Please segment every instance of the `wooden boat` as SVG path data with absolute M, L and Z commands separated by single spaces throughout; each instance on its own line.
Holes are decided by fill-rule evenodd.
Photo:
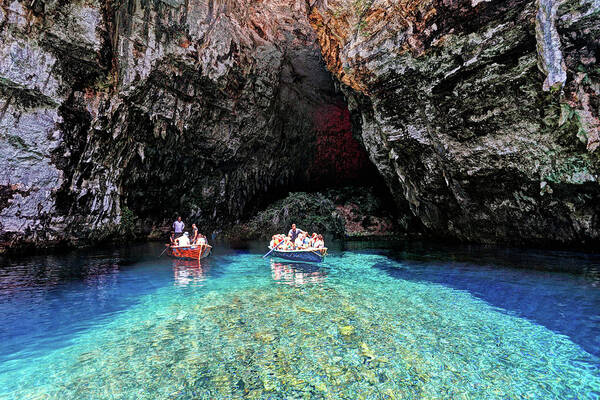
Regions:
M 327 254 L 327 248 L 320 248 L 316 249 L 312 248 L 310 249 L 288 250 L 284 250 L 276 249 L 271 251 L 270 255 L 284 259 L 293 261 L 310 262 L 322 262 Z M 273 249 L 270 246 L 269 249 Z
M 175 258 L 180 259 L 199 260 L 206 257 L 210 254 L 212 247 L 207 244 L 200 244 L 202 245 L 178 246 L 174 246 L 168 245 L 167 251 L 167 255 Z

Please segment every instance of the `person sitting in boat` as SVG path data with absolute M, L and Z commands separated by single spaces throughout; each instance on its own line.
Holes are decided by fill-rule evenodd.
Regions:
M 277 248 L 283 248 L 284 246 L 284 242 L 289 241 L 288 237 L 287 237 L 283 234 L 276 234 L 278 235 L 274 235 L 274 237 L 272 241 L 275 247 L 280 246 Z
M 324 247 L 324 243 L 323 236 L 320 234 L 318 235 L 313 247 L 316 248 L 322 248 Z
M 199 234 L 199 236 L 196 242 L 196 244 L 201 245 L 205 245 L 207 244 L 207 240 L 205 235 L 201 234 Z
M 176 239 L 176 244 L 181 247 L 181 246 L 185 247 L 190 246 L 189 232 L 185 232 L 183 235 Z
M 283 242 L 284 240 L 284 243 L 280 245 L 278 249 L 285 250 L 293 250 L 294 245 L 291 241 L 289 237 L 284 237 Z
M 288 232 L 288 236 L 289 236 L 291 241 L 294 242 L 295 242 L 297 238 L 300 233 L 306 233 L 306 232 L 296 227 L 296 224 L 292 224 L 291 227 L 290 231 Z
M 192 224 L 192 233 L 191 242 L 192 244 L 196 244 L 199 237 L 198 229 L 196 225 L 197 224 Z
M 304 233 L 303 236 L 303 243 L 302 243 L 304 248 L 308 248 L 312 247 L 311 240 L 308 234 L 309 233 Z
M 300 233 L 297 237 L 294 243 L 296 249 L 300 249 L 304 248 L 304 237 L 305 233 Z
M 175 232 L 172 230 L 170 234 L 170 239 L 169 237 L 170 243 L 171 245 L 175 245 L 175 239 L 176 241 Z
M 296 241 L 296 247 L 300 249 L 305 249 L 309 247 L 308 233 L 306 232 L 304 232 L 299 235 Z
M 309 239 L 309 247 L 314 247 L 314 245 L 317 239 L 317 235 L 318 236 L 316 232 L 313 232 L 313 233 Z
M 271 240 L 270 243 L 270 247 L 273 248 L 277 246 L 280 242 L 279 235 L 273 235 Z

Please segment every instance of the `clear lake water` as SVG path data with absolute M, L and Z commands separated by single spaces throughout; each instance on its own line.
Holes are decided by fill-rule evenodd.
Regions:
M 600 254 L 469 246 L 437 246 L 411 242 L 352 242 L 335 246 L 323 264 L 302 264 L 263 257 L 265 243 L 251 243 L 242 250 L 216 245 L 212 255 L 200 263 L 156 257 L 164 249 L 158 242 L 114 249 L 105 247 L 62 254 L 0 258 L 0 399 L 484 399 L 600 399 Z

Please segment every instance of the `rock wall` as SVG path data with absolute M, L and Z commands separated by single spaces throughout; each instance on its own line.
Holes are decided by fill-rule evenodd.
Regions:
M 39 244 L 99 239 L 129 232 L 132 222 L 147 230 L 179 213 L 201 224 L 205 231 L 236 220 L 274 191 L 366 177 L 359 171 L 369 161 L 350 133 L 345 103 L 324 65 L 313 30 L 307 21 L 308 9 L 305 1 L 129 0 L 81 0 L 69 2 L 54 0 L 0 0 L 0 217 L 0 240 L 7 246 L 28 242 Z M 346 170 L 319 145 L 320 138 L 343 135 L 336 143 L 353 159 Z M 328 116 L 346 119 L 344 127 L 322 125 Z
M 0 202 L 0 231 L 3 240 L 8 240 L 16 236 L 27 235 L 28 240 L 48 242 L 58 239 L 56 232 L 63 232 L 66 228 L 66 219 L 57 211 L 56 196 L 69 179 L 56 156 L 70 139 L 63 126 L 66 122 L 63 108 L 86 82 L 100 76 L 109 68 L 103 56 L 104 38 L 101 29 L 103 10 L 99 5 L 92 2 L 59 4 L 55 2 L 23 2 L 2 0 L 0 5 L 0 190 L 2 194 Z M 78 140 L 85 142 L 84 136 Z
M 244 218 L 264 201 L 293 190 L 320 189 L 343 183 L 364 184 L 378 172 L 383 177 L 402 215 L 407 207 L 432 234 L 472 241 L 586 244 L 600 239 L 600 188 L 598 184 L 600 131 L 599 0 L 327 0 L 302 1 L 200 0 L 0 0 L 0 241 L 5 246 L 27 243 L 45 244 L 103 238 L 143 229 L 149 231 L 178 213 L 200 224 L 205 232 Z M 401 225 L 418 226 L 405 216 Z
M 586 244 L 600 239 L 599 133 L 600 123 L 600 3 L 596 0 L 571 1 L 417 0 L 329 0 L 313 2 L 310 17 L 329 69 L 343 85 L 363 142 L 398 202 L 408 200 L 412 211 L 433 234 L 465 240 L 489 242 Z

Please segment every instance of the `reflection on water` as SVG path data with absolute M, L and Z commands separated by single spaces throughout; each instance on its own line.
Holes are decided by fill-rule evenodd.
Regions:
M 271 273 L 272 277 L 277 283 L 298 286 L 304 285 L 309 283 L 314 284 L 320 284 L 324 282 L 327 275 L 325 271 L 317 266 L 311 264 L 286 262 L 277 262 L 271 259 Z
M 202 286 L 204 281 L 206 280 L 208 270 L 208 266 L 201 264 L 199 260 L 173 260 L 173 270 L 174 284 L 177 286 Z

